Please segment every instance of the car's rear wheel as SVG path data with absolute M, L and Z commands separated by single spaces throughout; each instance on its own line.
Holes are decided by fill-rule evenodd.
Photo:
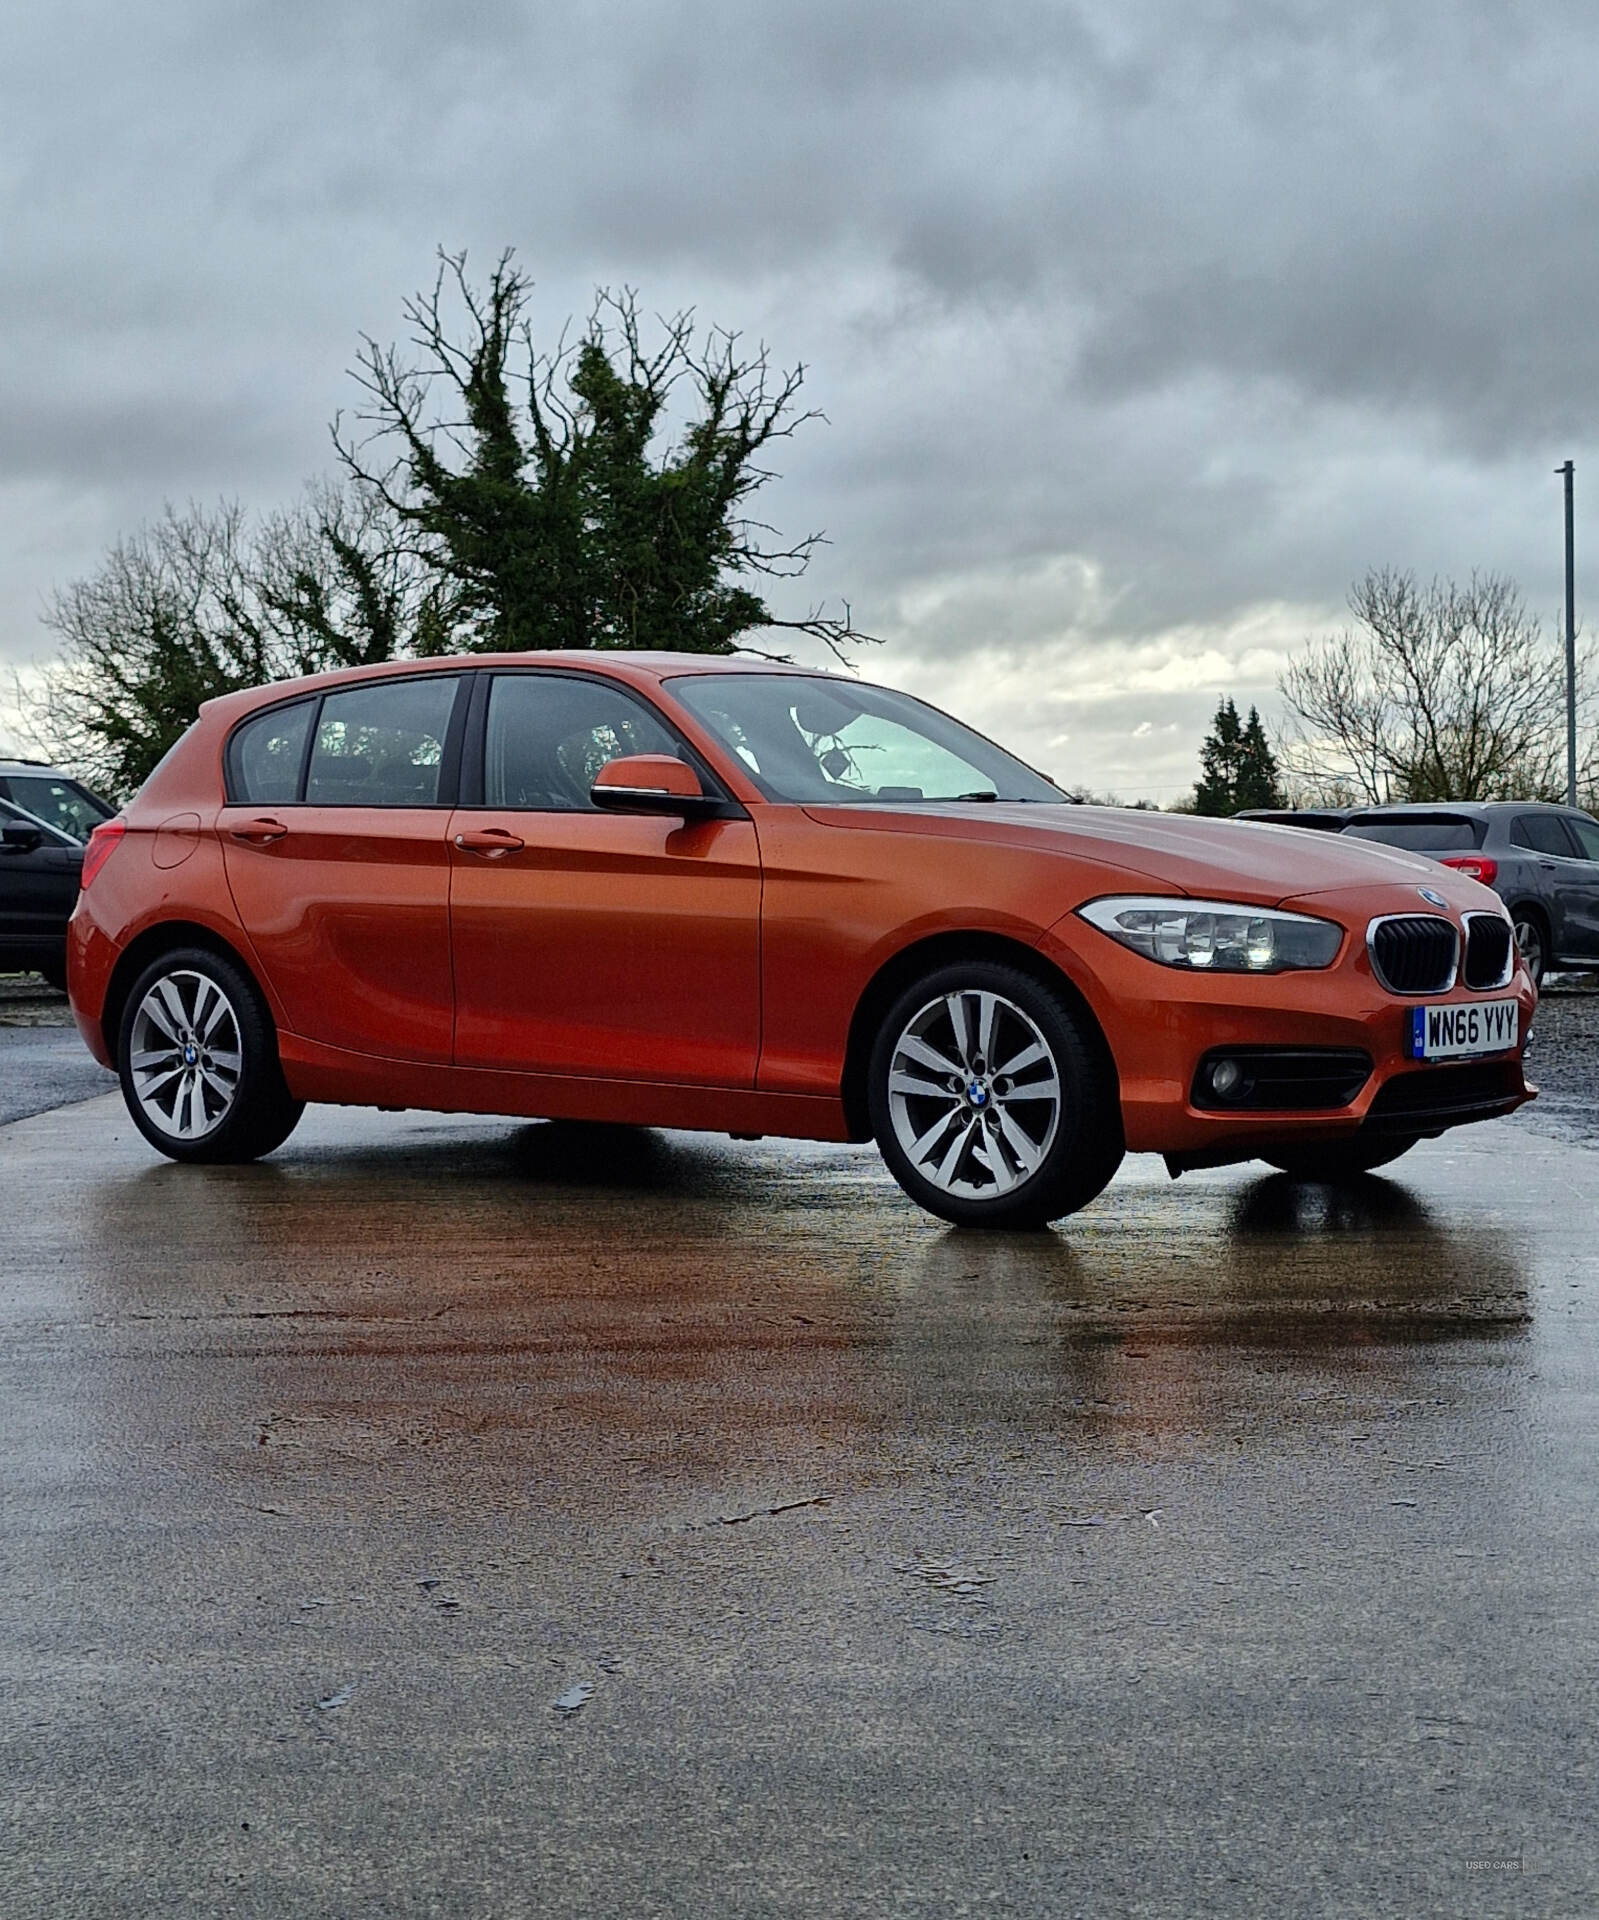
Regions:
M 1417 1144 L 1420 1136 L 1380 1136 L 1364 1141 L 1357 1136 L 1349 1140 L 1266 1153 L 1260 1156 L 1270 1165 L 1296 1179 L 1334 1183 L 1351 1180 L 1390 1163 L 1409 1151 Z
M 1548 941 L 1542 917 L 1536 909 L 1523 905 L 1515 908 L 1512 916 L 1516 943 L 1528 972 L 1535 987 L 1540 987 L 1548 961 Z
M 1082 1208 L 1107 1186 L 1124 1154 L 1115 1080 L 1096 1038 L 1063 997 L 1030 974 L 998 962 L 956 963 L 929 974 L 900 995 L 882 1024 L 868 1068 L 868 1099 L 873 1129 L 887 1165 L 908 1195 L 928 1211 L 957 1225 L 1003 1229 L 1034 1229 Z
M 151 964 L 135 982 L 123 1009 L 118 1049 L 119 1073 L 129 1113 L 147 1139 L 163 1153 L 180 1162 L 245 1162 L 272 1151 L 289 1136 L 304 1110 L 284 1085 L 272 1020 L 256 987 L 240 967 L 222 955 L 199 948 L 172 951 Z

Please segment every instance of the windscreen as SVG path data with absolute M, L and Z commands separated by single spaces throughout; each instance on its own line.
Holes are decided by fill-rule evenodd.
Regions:
M 1449 819 L 1355 822 L 1343 829 L 1346 835 L 1407 850 L 1430 854 L 1471 850 L 1479 846 L 1486 824 L 1458 817 Z
M 1047 780 L 976 733 L 925 704 L 887 689 L 804 675 L 773 672 L 681 676 L 668 682 L 671 693 L 740 761 L 768 799 L 805 804 L 896 805 L 938 801 L 1065 803 L 1066 796 Z

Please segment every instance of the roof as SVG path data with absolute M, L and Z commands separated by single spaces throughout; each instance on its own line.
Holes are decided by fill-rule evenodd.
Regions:
M 201 712 L 240 713 L 256 705 L 362 681 L 431 672 L 457 672 L 488 666 L 596 671 L 636 684 L 693 674 L 728 673 L 793 673 L 809 677 L 847 679 L 844 674 L 771 660 L 728 655 L 595 648 L 492 653 L 478 652 L 413 659 L 397 659 L 338 669 L 240 690 L 204 703 Z
M 1569 807 L 1564 804 L 1530 799 L 1494 801 L 1450 801 L 1391 803 L 1363 808 L 1352 816 L 1352 824 L 1376 820 L 1401 819 L 1425 819 L 1453 816 L 1485 818 L 1511 812 L 1583 813 L 1581 809 Z

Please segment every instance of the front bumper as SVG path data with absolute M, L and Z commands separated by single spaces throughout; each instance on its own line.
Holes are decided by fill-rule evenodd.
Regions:
M 1330 968 L 1270 975 L 1208 974 L 1164 967 L 1128 950 L 1072 914 L 1052 927 L 1047 951 L 1082 990 L 1108 1040 L 1118 1073 L 1126 1148 L 1167 1155 L 1179 1169 L 1253 1159 L 1272 1146 L 1346 1140 L 1358 1132 L 1422 1135 L 1512 1111 L 1536 1095 L 1524 1078 L 1521 1062 L 1538 996 L 1520 960 L 1507 986 L 1476 993 L 1458 982 L 1447 992 L 1413 996 L 1392 995 L 1375 978 L 1364 937 L 1367 918 L 1396 909 L 1374 892 L 1356 908 L 1336 913 L 1349 935 Z M 1230 1049 L 1350 1050 L 1368 1055 L 1372 1067 L 1355 1094 L 1339 1106 L 1236 1110 L 1195 1102 L 1197 1072 L 1205 1056 Z M 1502 1053 L 1465 1061 L 1417 1062 L 1406 1050 L 1415 1005 L 1478 1004 L 1490 999 L 1516 999 L 1519 1010 L 1516 1045 Z

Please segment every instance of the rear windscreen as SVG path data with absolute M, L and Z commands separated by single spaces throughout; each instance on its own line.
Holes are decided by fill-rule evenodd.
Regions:
M 1480 845 L 1486 823 L 1457 818 L 1441 819 L 1355 822 L 1343 828 L 1346 835 L 1407 850 L 1430 854 L 1472 850 Z

